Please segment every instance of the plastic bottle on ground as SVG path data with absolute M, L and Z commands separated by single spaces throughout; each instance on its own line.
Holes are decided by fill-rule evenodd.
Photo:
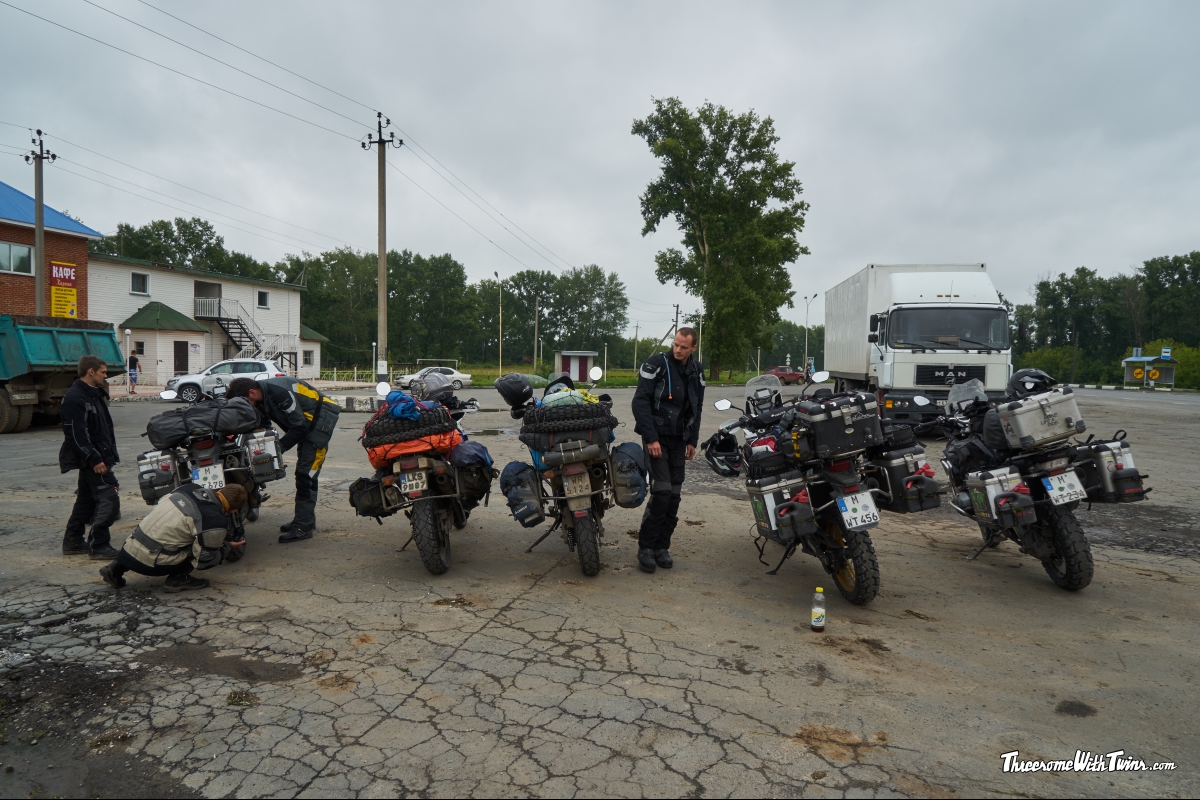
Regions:
M 811 629 L 815 632 L 824 632 L 826 620 L 825 598 L 822 587 L 817 587 L 813 596 L 813 600 L 811 616 Z

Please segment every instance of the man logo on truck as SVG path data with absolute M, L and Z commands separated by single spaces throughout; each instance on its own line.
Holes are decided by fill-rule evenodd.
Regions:
M 955 383 L 957 378 L 961 378 L 965 380 L 967 377 L 967 373 L 966 369 L 959 369 L 953 366 L 934 371 L 934 378 L 946 378 L 946 384 L 951 385 Z

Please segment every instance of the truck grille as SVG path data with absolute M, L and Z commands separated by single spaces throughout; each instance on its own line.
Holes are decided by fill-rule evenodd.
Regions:
M 967 382 L 972 379 L 977 379 L 986 384 L 986 365 L 957 366 L 951 365 L 938 365 L 918 364 L 916 368 L 914 384 L 921 386 L 943 386 Z

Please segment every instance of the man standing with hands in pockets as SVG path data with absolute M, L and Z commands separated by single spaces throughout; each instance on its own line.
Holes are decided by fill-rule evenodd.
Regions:
M 644 571 L 653 573 L 657 567 L 668 569 L 674 564 L 668 551 L 677 521 L 686 461 L 694 458 L 699 434 L 705 385 L 701 367 L 693 355 L 697 348 L 696 331 L 685 326 L 677 331 L 671 353 L 654 354 L 640 369 L 638 385 L 632 403 L 636 434 L 641 434 L 648 461 L 650 484 L 650 499 L 645 510 L 639 534 L 638 565 Z

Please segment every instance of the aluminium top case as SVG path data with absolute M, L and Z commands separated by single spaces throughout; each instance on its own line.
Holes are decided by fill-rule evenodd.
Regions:
M 1001 403 L 996 408 L 1009 447 L 1020 450 L 1032 450 L 1064 440 L 1077 433 L 1083 433 L 1086 429 L 1071 388 L 1063 387 L 1014 401 Z
M 805 400 L 795 406 L 795 421 L 808 430 L 815 454 L 821 458 L 836 458 L 852 455 L 885 442 L 878 415 L 878 404 L 874 394 L 860 392 L 824 399 Z

